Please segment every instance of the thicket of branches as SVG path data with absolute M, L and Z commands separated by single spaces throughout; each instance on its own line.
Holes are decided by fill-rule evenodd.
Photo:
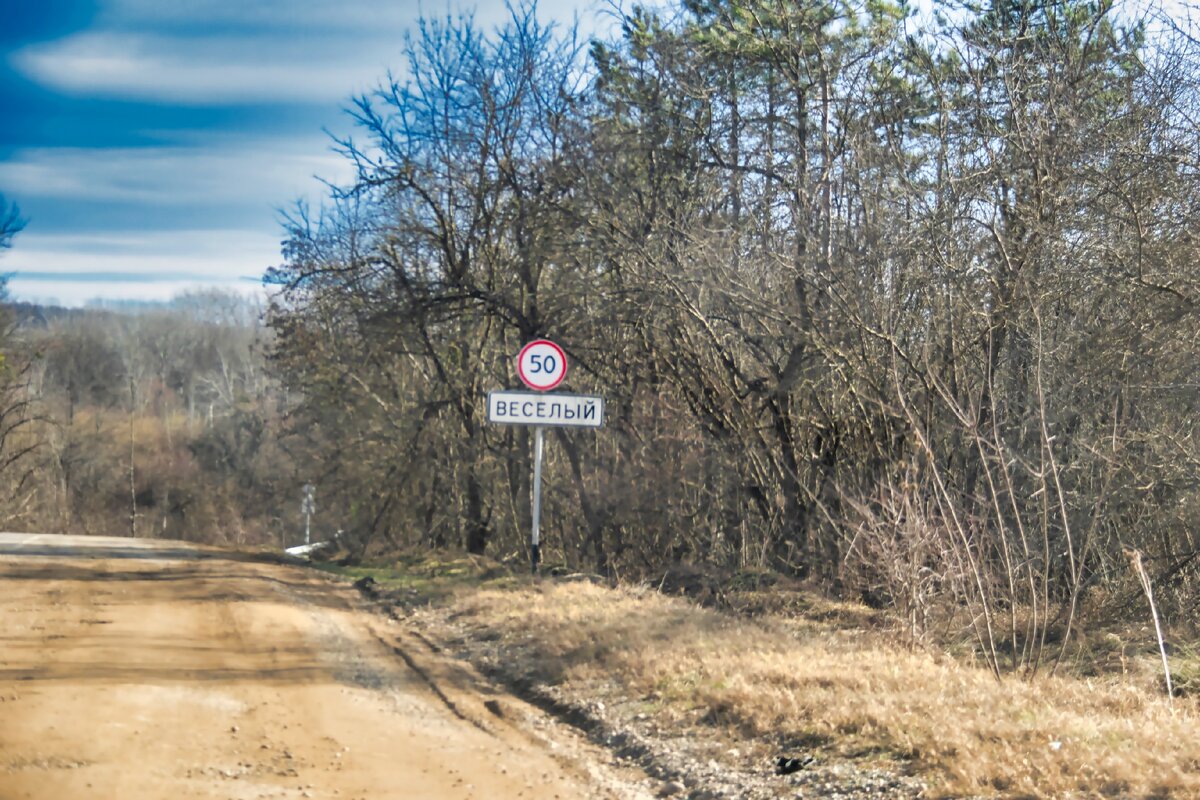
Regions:
M 339 144 L 359 175 L 318 211 L 293 214 L 271 315 L 280 379 L 303 394 L 291 421 L 314 455 L 317 481 L 361 546 L 452 545 L 500 554 L 521 552 L 529 521 L 529 431 L 485 423 L 486 391 L 516 385 L 512 358 L 524 342 L 543 335 L 564 345 L 573 363 L 566 388 L 605 395 L 607 422 L 602 432 L 556 432 L 549 440 L 544 531 L 553 558 L 618 576 L 647 575 L 674 561 L 793 572 L 843 591 L 868 591 L 898 607 L 919 637 L 943 602 L 967 611 L 980 648 L 994 665 L 1035 670 L 1054 658 L 1087 598 L 1123 576 L 1122 544 L 1150 553 L 1179 610 L 1194 600 L 1200 447 L 1196 432 L 1200 194 L 1196 47 L 1165 15 L 1105 1 L 937 3 L 928 20 L 889 0 L 690 0 L 665 13 L 634 9 L 613 41 L 583 44 L 520 6 L 501 30 L 481 32 L 468 17 L 426 22 L 410 39 L 404 74 L 353 103 L 360 137 Z

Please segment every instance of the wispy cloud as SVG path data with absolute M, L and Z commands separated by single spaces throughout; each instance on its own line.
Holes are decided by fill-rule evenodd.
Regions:
M 212 274 L 179 272 L 173 271 L 156 273 L 87 271 L 83 272 L 53 272 L 20 271 L 11 273 L 11 279 L 23 281 L 61 283 L 66 282 L 85 282 L 89 281 L 106 284 L 117 283 L 151 283 L 172 282 L 192 284 L 221 283 L 228 283 L 228 280 Z M 260 283 L 260 279 L 250 279 L 244 276 L 240 276 L 234 279 L 240 282 Z
M 375 30 L 403 30 L 410 25 L 417 14 L 417 4 L 405 2 L 382 3 L 377 0 L 341 0 L 333 4 L 327 0 L 256 0 L 252 2 L 232 2 L 228 0 L 191 0 L 185 3 L 156 0 L 110 0 L 101 21 L 106 24 L 120 26 L 133 24 L 183 28 L 191 31 L 211 29 L 252 29 L 283 32 L 289 35 L 305 32 L 315 35 L 358 33 Z
M 371 91 L 390 71 L 403 74 L 405 33 L 414 28 L 421 10 L 416 2 L 365 0 L 93 0 L 70 21 L 85 28 L 68 32 L 62 4 L 82 9 L 84 0 L 25 5 L 25 26 L 16 26 L 5 44 L 12 47 L 0 76 L 19 74 L 19 91 L 0 92 L 0 189 L 19 202 L 31 223 L 0 263 L 0 271 L 17 273 L 8 286 L 17 297 L 54 296 L 66 302 L 82 302 L 92 297 L 156 297 L 206 279 L 245 290 L 245 279 L 279 262 L 279 209 L 302 197 L 315 201 L 327 192 L 313 176 L 342 185 L 352 178 L 348 164 L 332 153 L 323 126 L 344 132 L 352 126 L 341 110 L 354 94 Z M 541 0 L 539 17 L 566 21 L 593 0 Z M 503 23 L 509 15 L 502 0 L 483 0 L 474 20 L 485 31 Z M 441 17 L 469 4 L 451 0 L 422 9 Z
M 88 97 L 130 98 L 182 104 L 327 102 L 334 105 L 353 92 L 372 87 L 399 49 L 397 42 L 370 42 L 368 47 L 358 50 L 351 41 L 307 43 L 245 35 L 182 38 L 160 34 L 113 32 L 88 32 L 53 42 L 27 46 L 13 55 L 12 63 L 29 78 L 60 91 Z
M 333 181 L 349 179 L 346 163 L 329 151 L 329 142 L 320 131 L 292 139 L 222 141 L 213 135 L 207 145 L 130 148 L 45 148 L 20 151 L 0 167 L 0 182 L 11 194 L 26 198 L 59 197 L 79 201 L 98 201 L 164 205 L 228 203 L 234 208 L 259 205 L 265 213 L 272 204 L 286 203 L 291 195 L 312 190 L 314 176 Z
M 93 28 L 58 40 L 31 44 L 13 53 L 12 63 L 32 80 L 64 92 L 94 97 L 128 98 L 186 104 L 241 103 L 340 102 L 351 94 L 372 90 L 389 68 L 402 73 L 404 35 L 416 25 L 417 7 L 404 2 L 380 3 L 375 0 L 253 0 L 193 0 L 185 4 L 155 0 L 112 0 Z M 471 13 L 481 30 L 502 26 L 509 14 L 502 2 L 487 2 Z M 541 16 L 568 24 L 582 3 L 571 0 L 550 0 L 541 4 Z M 435 16 L 458 13 L 457 7 L 473 8 L 473 4 L 447 3 L 444 8 L 424 9 Z
M 248 275 L 259 275 L 280 260 L 278 237 L 268 231 L 236 230 L 184 230 L 129 232 L 109 235 L 32 237 L 20 247 L 13 250 L 0 262 L 0 270 L 31 281 L 60 280 L 84 280 L 86 275 L 106 276 L 105 281 L 114 280 L 111 276 L 127 275 L 131 281 L 159 282 L 163 280 L 182 280 L 226 282 L 237 281 Z
M 201 283 L 183 280 L 128 282 L 111 282 L 91 280 L 72 280 L 59 282 L 31 281 L 16 277 L 8 282 L 9 293 L 17 299 L 50 305 L 80 306 L 96 300 L 125 300 L 168 301 L 188 291 L 213 287 L 214 283 Z M 236 283 L 220 284 L 220 288 L 253 297 L 265 298 L 269 295 L 260 285 Z

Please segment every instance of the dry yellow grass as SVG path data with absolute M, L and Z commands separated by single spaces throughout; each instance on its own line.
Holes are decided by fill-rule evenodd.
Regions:
M 901 760 L 927 776 L 938 794 L 1050 797 L 1200 797 L 1200 719 L 1193 701 L 1177 699 L 1173 708 L 1166 699 L 1121 677 L 1092 681 L 1066 677 L 996 681 L 989 672 L 926 653 L 893 648 L 875 635 L 768 619 L 749 620 L 704 609 L 651 592 L 603 588 L 586 584 L 544 584 L 503 590 L 463 591 L 454 602 L 454 615 L 466 625 L 498 633 L 551 673 L 547 677 L 573 682 L 615 680 L 628 695 L 645 700 L 660 716 L 699 716 L 744 735 L 825 743 L 825 749 L 843 754 L 878 752 Z

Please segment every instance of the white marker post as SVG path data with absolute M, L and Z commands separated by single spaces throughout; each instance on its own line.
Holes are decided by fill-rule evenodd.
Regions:
M 599 397 L 561 394 L 538 394 L 555 388 L 566 378 L 567 360 L 562 348 L 549 340 L 536 340 L 524 346 L 517 357 L 517 371 L 522 382 L 535 392 L 506 391 L 490 392 L 488 398 L 488 421 L 499 424 L 530 425 L 534 427 L 534 453 L 532 503 L 531 559 L 533 573 L 537 573 L 540 554 L 541 479 L 544 442 L 544 428 L 548 426 L 601 427 L 603 417 L 603 399 Z
M 311 545 L 310 525 L 311 515 L 315 512 L 314 493 L 315 487 L 311 484 L 305 484 L 303 488 L 304 496 L 302 502 L 302 512 L 305 516 L 305 546 Z

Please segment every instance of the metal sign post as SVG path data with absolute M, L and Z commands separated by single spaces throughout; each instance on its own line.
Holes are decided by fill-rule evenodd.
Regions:
M 602 427 L 604 399 L 596 396 L 548 393 L 565 379 L 567 368 L 565 352 L 556 344 L 547 340 L 536 340 L 525 345 L 516 359 L 519 378 L 534 392 L 518 391 L 497 391 L 488 394 L 488 422 L 500 424 L 529 425 L 534 428 L 531 552 L 532 572 L 537 575 L 540 557 L 541 485 L 545 427 Z
M 532 493 L 532 522 L 531 545 L 531 559 L 532 571 L 536 575 L 540 558 L 540 526 L 541 504 L 541 481 L 544 427 L 537 425 L 534 429 L 535 434 L 534 453 L 534 469 Z
M 306 484 L 303 488 L 304 494 L 301 510 L 305 517 L 305 546 L 311 545 L 310 525 L 311 515 L 315 512 L 314 493 L 315 487 L 311 484 Z

